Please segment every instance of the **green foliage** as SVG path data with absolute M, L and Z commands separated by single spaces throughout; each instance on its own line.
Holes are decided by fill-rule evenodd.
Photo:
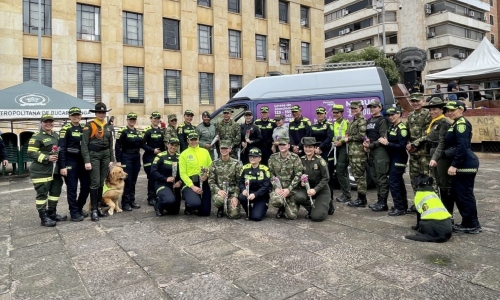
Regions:
M 397 84 L 400 80 L 400 75 L 396 66 L 393 60 L 385 57 L 383 51 L 379 50 L 375 47 L 371 46 L 366 48 L 359 52 L 341 53 L 335 55 L 330 58 L 329 63 L 349 62 L 362 61 L 374 61 L 376 66 L 382 68 L 386 75 L 391 86 Z

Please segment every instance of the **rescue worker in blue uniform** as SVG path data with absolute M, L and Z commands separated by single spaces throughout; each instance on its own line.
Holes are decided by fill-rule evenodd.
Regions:
M 180 176 L 178 161 L 178 156 L 179 140 L 173 136 L 167 143 L 167 150 L 160 153 L 155 157 L 151 166 L 151 175 L 155 181 L 155 187 L 157 196 L 157 200 L 154 207 L 157 216 L 162 216 L 166 210 L 166 215 L 176 215 L 179 213 L 181 202 L 181 190 L 182 182 Z
M 194 114 L 192 110 L 185 110 L 184 115 L 184 122 L 177 126 L 177 138 L 179 139 L 180 143 L 180 153 L 181 153 L 188 148 L 189 144 L 188 139 L 189 134 L 191 133 L 195 133 L 196 131 L 196 127 L 192 125 L 192 121 Z
M 271 186 L 270 179 L 270 173 L 267 166 L 260 164 L 262 157 L 262 151 L 255 147 L 250 150 L 248 155 L 250 160 L 250 163 L 243 166 L 241 172 L 239 186 L 241 192 L 238 197 L 239 202 L 245 210 L 246 216 L 249 216 L 248 220 L 260 221 L 265 217 L 268 208 L 270 196 L 269 194 Z M 247 179 L 249 182 L 249 194 L 247 193 L 245 183 Z M 250 207 L 248 207 L 248 202 L 250 203 Z
M 155 111 L 150 115 L 151 125 L 145 128 L 143 132 L 143 143 L 142 148 L 144 149 L 143 158 L 142 156 L 144 171 L 146 172 L 148 181 L 147 188 L 147 201 L 149 206 L 154 206 L 156 199 L 155 184 L 155 180 L 151 174 L 151 165 L 156 155 L 164 151 L 165 151 L 164 137 L 163 132 L 160 126 L 161 118 L 161 114 Z
M 76 222 L 82 221 L 89 214 L 83 212 L 83 208 L 90 193 L 90 178 L 89 174 L 86 170 L 81 151 L 81 140 L 83 127 L 80 123 L 81 119 L 81 109 L 77 107 L 71 107 L 69 111 L 70 122 L 64 125 L 59 132 L 59 156 L 58 160 L 60 169 L 60 173 L 64 178 L 67 188 L 67 198 L 70 214 L 70 220 Z M 77 198 L 78 183 L 80 180 L 80 192 Z
M 406 150 L 406 146 L 408 141 L 408 132 L 405 124 L 401 120 L 401 109 L 396 107 L 392 107 L 386 110 L 386 114 L 391 124 L 388 130 L 388 134 L 387 138 L 381 136 L 378 141 L 385 147 L 390 158 L 389 175 L 389 187 L 394 203 L 394 209 L 389 214 L 389 216 L 395 216 L 404 215 L 408 207 L 407 194 L 405 183 L 403 177 L 408 160 L 408 154 Z M 379 206 L 379 211 L 388 211 L 387 203 L 384 203 Z
M 269 106 L 263 106 L 260 108 L 261 118 L 254 121 L 254 124 L 258 126 L 262 135 L 262 139 L 260 143 L 254 146 L 259 148 L 262 152 L 262 159 L 261 163 L 267 166 L 269 158 L 272 154 L 273 134 L 274 129 L 277 127 L 275 119 L 270 119 L 269 114 Z
M 472 129 L 471 123 L 463 117 L 463 112 L 467 110 L 464 103 L 460 101 L 449 101 L 444 108 L 449 111 L 448 116 L 454 121 L 445 136 L 445 155 L 453 161 L 447 172 L 451 177 L 451 198 L 455 199 L 457 207 L 462 218 L 462 223 L 453 225 L 453 231 L 463 233 L 476 234 L 480 233 L 482 229 L 478 219 L 476 201 L 474 191 L 475 178 L 479 167 L 479 162 L 478 158 L 471 149 Z
M 311 136 L 314 137 L 319 144 L 319 146 L 315 148 L 315 154 L 321 156 L 327 162 L 329 153 L 332 148 L 333 134 L 333 124 L 327 120 L 326 115 L 326 109 L 323 107 L 318 107 L 316 110 L 317 119 L 318 119 L 317 123 L 311 126 Z
M 137 209 L 141 206 L 135 203 L 135 188 L 141 165 L 140 160 L 140 149 L 143 143 L 143 139 L 141 134 L 135 127 L 137 119 L 137 114 L 132 112 L 127 114 L 127 126 L 121 128 L 118 132 L 115 149 L 115 154 L 117 162 L 117 166 L 121 166 L 128 175 L 125 181 L 124 191 L 122 197 L 122 209 L 125 211 L 130 211 L 134 208 Z
M 292 116 L 294 117 L 294 120 L 289 123 L 289 129 L 290 151 L 298 155 L 303 155 L 303 146 L 301 143 L 302 137 L 311 137 L 311 123 L 309 119 L 302 116 L 302 112 L 299 105 L 295 105 L 291 107 Z
M 249 162 L 249 158 L 248 156 L 250 148 L 256 147 L 254 145 L 259 145 L 262 139 L 262 136 L 259 127 L 252 122 L 253 116 L 252 111 L 248 110 L 244 112 L 245 123 L 240 125 L 241 137 L 241 149 L 242 149 L 240 157 L 243 165 L 248 164 Z

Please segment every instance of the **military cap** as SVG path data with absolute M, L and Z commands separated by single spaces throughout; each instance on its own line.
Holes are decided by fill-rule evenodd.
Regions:
M 350 108 L 357 108 L 361 107 L 362 108 L 363 106 L 361 101 L 357 100 L 356 101 L 352 101 L 350 104 Z
M 433 108 L 437 107 L 441 108 L 446 104 L 441 98 L 437 97 L 433 97 L 427 104 L 425 107 L 428 108 Z
M 313 146 L 318 144 L 318 143 L 315 138 L 316 137 L 304 137 L 301 139 L 301 143 L 306 146 L 307 145 L 313 145 Z
M 284 116 L 281 114 L 277 114 L 274 116 L 274 119 L 275 121 L 279 121 L 284 120 Z
M 245 116 L 249 116 L 253 115 L 252 111 L 248 110 L 247 109 L 244 113 Z
M 367 106 L 368 108 L 373 107 L 378 107 L 382 108 L 382 105 L 380 101 L 375 99 L 374 99 L 372 100 L 371 100 L 369 104 Z
M 289 144 L 290 141 L 288 137 L 280 137 L 278 140 L 278 144 L 281 145 Z
M 209 112 L 208 111 L 204 111 L 202 114 L 202 117 L 209 117 L 210 119 L 211 116 Z
M 194 116 L 194 114 L 192 110 L 185 110 L 184 115 L 187 115 Z
M 414 93 L 410 95 L 410 101 L 422 101 L 420 100 L 424 99 L 424 95 L 421 93 Z
M 100 112 L 107 112 L 111 111 L 111 109 L 107 110 L 107 108 L 105 104 L 101 102 L 99 102 L 95 104 L 95 109 L 93 110 L 88 110 L 91 112 L 95 112 L 93 113 Z
M 150 116 L 150 118 L 154 118 L 158 119 L 161 118 L 161 114 L 159 112 L 155 111 L 156 112 L 152 112 Z
M 69 109 L 69 114 L 70 116 L 75 115 L 81 115 L 82 113 L 80 108 L 76 107 L 73 107 Z
M 390 115 L 399 114 L 397 113 L 401 114 L 401 109 L 398 107 L 392 107 L 388 109 L 387 109 L 385 113 L 386 115 Z
M 168 140 L 169 145 L 170 144 L 180 144 L 180 142 L 178 138 L 172 137 Z
M 52 114 L 43 114 L 41 117 L 41 121 L 43 122 L 51 120 L 54 121 L 54 118 Z
M 177 120 L 177 118 L 176 114 L 172 114 L 168 115 L 168 121 Z
M 260 109 L 261 114 L 262 113 L 267 112 L 269 112 L 269 107 L 267 106 L 262 106 Z
M 295 105 L 291 107 L 291 112 L 298 112 L 300 110 L 300 106 L 299 105 Z
M 343 112 L 344 110 L 344 106 L 339 104 L 334 104 L 332 108 L 332 112 Z
M 231 148 L 231 142 L 227 140 L 222 140 L 220 143 L 220 148 Z
M 323 107 L 320 107 L 316 108 L 316 113 L 319 114 L 324 114 L 326 113 L 326 109 Z
M 459 108 L 462 108 L 465 112 L 467 109 L 467 108 L 465 104 L 461 101 L 448 101 L 444 107 L 445 108 L 451 110 L 455 110 Z
M 187 139 L 188 137 L 188 140 L 198 139 L 199 136 L 198 135 L 196 132 L 191 132 L 190 134 L 189 132 Z
M 249 156 L 259 157 L 262 156 L 262 153 L 260 149 L 256 147 L 249 149 L 248 157 Z
M 232 113 L 232 112 L 231 108 L 227 107 L 223 109 L 223 113 Z
M 135 119 L 136 121 L 137 117 L 137 114 L 133 112 L 131 112 L 127 114 L 127 120 Z

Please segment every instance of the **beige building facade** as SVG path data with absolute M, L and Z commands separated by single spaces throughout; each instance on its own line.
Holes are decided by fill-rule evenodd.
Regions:
M 42 57 L 43 61 L 42 78 L 44 83 L 64 92 L 92 102 L 102 101 L 112 108 L 118 124 L 124 124 L 124 116 L 132 111 L 143 117 L 139 124 L 149 124 L 149 113 L 159 111 L 165 116 L 174 112 L 180 117 L 185 109 L 192 109 L 195 115 L 195 123 L 199 122 L 201 113 L 206 110 L 212 111 L 228 101 L 235 92 L 251 80 L 275 71 L 285 74 L 293 73 L 297 65 L 322 63 L 324 59 L 324 31 L 322 19 L 324 14 L 324 0 L 122 0 L 42 0 Z M 0 90 L 38 77 L 37 54 L 38 0 L 2 0 L 0 7 Z

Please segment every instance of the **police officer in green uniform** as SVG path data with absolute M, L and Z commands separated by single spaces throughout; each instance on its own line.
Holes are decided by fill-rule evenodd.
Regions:
M 61 192 L 63 181 L 59 173 L 58 160 L 58 135 L 53 131 L 54 121 L 54 117 L 48 113 L 41 116 L 41 130 L 33 134 L 29 141 L 28 150 L 28 155 L 32 160 L 30 168 L 30 177 L 33 183 L 36 193 L 36 208 L 39 214 L 41 221 L 41 226 L 51 227 L 55 226 L 57 221 L 67 221 L 67 216 L 61 216 L 56 213 L 56 209 Z
M 117 162 L 117 166 L 121 166 L 128 175 L 125 180 L 124 192 L 122 196 L 122 209 L 125 211 L 130 211 L 134 208 L 137 209 L 141 206 L 135 203 L 135 189 L 139 172 L 141 167 L 140 160 L 140 149 L 143 144 L 143 138 L 140 132 L 135 127 L 137 119 L 137 114 L 132 112 L 127 114 L 127 126 L 123 127 L 118 131 L 115 149 L 115 153 Z
M 291 149 L 293 153 L 298 155 L 303 152 L 303 146 L 301 143 L 301 139 L 304 137 L 311 137 L 311 123 L 309 119 L 302 116 L 302 111 L 299 105 L 295 105 L 291 107 L 292 116 L 294 117 L 294 120 L 289 123 L 289 137 L 290 141 Z
M 113 148 L 113 134 L 105 119 L 106 115 L 109 111 L 104 103 L 100 102 L 95 104 L 95 109 L 90 111 L 96 113 L 96 118 L 86 124 L 83 129 L 82 142 L 82 146 L 81 150 L 85 164 L 85 169 L 90 172 L 90 177 L 91 181 L 90 188 L 90 194 L 92 210 L 91 215 L 92 221 L 99 221 L 99 217 L 103 217 L 107 216 L 98 208 L 102 198 L 104 182 L 115 159 Z
M 192 110 L 186 110 L 184 113 L 184 122 L 179 125 L 178 124 L 177 133 L 177 138 L 179 139 L 180 143 L 180 151 L 181 153 L 186 149 L 188 148 L 188 137 L 190 133 L 192 133 L 196 132 L 196 128 L 192 125 L 192 121 L 194 114 Z
M 387 201 L 389 190 L 388 176 L 390 159 L 385 148 L 379 143 L 379 138 L 387 138 L 387 120 L 381 115 L 382 105 L 379 100 L 373 100 L 368 104 L 372 117 L 367 122 L 366 132 L 367 138 L 363 144 L 366 152 L 368 152 L 368 164 L 370 169 L 370 173 L 372 178 L 376 184 L 377 188 L 377 201 L 375 204 L 368 206 L 374 211 L 387 211 Z
M 317 120 L 318 120 L 315 124 L 311 126 L 311 136 L 314 137 L 319 144 L 319 146 L 315 148 L 315 154 L 320 155 L 326 162 L 328 159 L 328 154 L 332 148 L 333 134 L 333 124 L 326 119 L 326 109 L 323 107 L 318 107 L 316 110 Z
M 274 119 L 270 119 L 269 114 L 269 106 L 263 106 L 260 108 L 261 118 L 254 121 L 254 124 L 258 126 L 261 132 L 262 137 L 262 141 L 257 145 L 254 146 L 262 150 L 262 159 L 261 163 L 267 166 L 269 158 L 272 154 L 273 132 L 276 127 L 276 122 Z
M 347 130 L 349 126 L 349 121 L 343 115 L 344 109 L 343 105 L 335 104 L 332 108 L 333 115 L 335 120 L 333 124 L 333 136 L 334 134 L 333 143 L 335 148 L 330 153 L 328 160 L 328 166 L 330 173 L 330 177 L 329 184 L 333 200 L 333 195 L 334 185 L 332 176 L 334 168 L 342 193 L 340 196 L 336 198 L 337 201 L 343 203 L 351 201 L 351 190 L 348 172 L 349 161 L 345 139 Z M 330 202 L 329 214 L 333 214 L 333 202 Z
M 301 140 L 304 147 L 305 155 L 300 158 L 304 167 L 303 176 L 306 174 L 310 189 L 306 190 L 306 183 L 301 179 L 301 186 L 295 195 L 295 200 L 297 204 L 305 207 L 308 212 L 306 218 L 311 220 L 320 222 L 326 219 L 327 214 L 331 197 L 330 190 L 328 186 L 329 177 L 329 173 L 326 161 L 319 155 L 315 154 L 315 149 L 318 143 L 314 137 L 305 137 Z M 311 204 L 310 198 L 312 198 L 314 203 L 314 208 Z
M 366 181 L 366 167 L 367 157 L 363 145 L 363 143 L 366 138 L 367 123 L 363 113 L 363 107 L 361 101 L 356 101 L 350 102 L 350 108 L 353 119 L 348 128 L 344 141 L 347 145 L 348 149 L 349 160 L 351 167 L 352 173 L 357 184 L 358 198 L 349 202 L 348 205 L 352 207 L 365 207 L 367 203 L 366 194 L 367 190 Z
M 146 172 L 148 180 L 147 191 L 147 199 L 148 205 L 152 206 L 156 203 L 155 181 L 151 173 L 151 165 L 156 155 L 164 151 L 165 151 L 164 137 L 163 132 L 160 127 L 161 114 L 156 111 L 151 114 L 150 118 L 151 122 L 151 125 L 145 128 L 142 135 L 143 137 L 143 141 L 142 148 L 144 149 L 143 158 L 142 156 L 143 161 L 144 171 Z

